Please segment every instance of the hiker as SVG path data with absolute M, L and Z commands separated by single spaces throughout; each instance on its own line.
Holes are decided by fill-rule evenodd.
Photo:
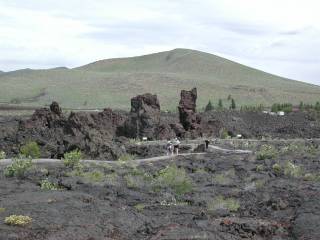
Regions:
M 178 138 L 175 138 L 173 141 L 173 145 L 175 154 L 178 155 L 179 153 L 179 148 L 180 142 Z
M 167 149 L 167 155 L 173 155 L 173 146 L 172 141 L 168 140 L 166 147 Z
M 210 141 L 207 139 L 205 141 L 205 149 L 207 150 L 209 146 Z

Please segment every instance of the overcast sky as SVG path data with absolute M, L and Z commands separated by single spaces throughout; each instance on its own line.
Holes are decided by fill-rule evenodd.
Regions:
M 199 50 L 219 55 L 268 72 L 303 81 L 320 84 L 320 3 L 316 0 L 169 0 L 136 0 L 132 1 L 92 0 L 0 0 L 0 70 L 8 71 L 23 68 L 48 68 L 60 66 L 74 67 L 105 58 L 134 56 L 178 48 L 187 48 Z

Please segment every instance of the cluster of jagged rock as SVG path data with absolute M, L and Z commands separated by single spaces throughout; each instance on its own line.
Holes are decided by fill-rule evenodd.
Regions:
M 131 99 L 131 110 L 128 118 L 123 125 L 119 128 L 123 130 L 119 133 L 130 138 L 141 138 L 145 137 L 149 139 L 165 139 L 175 137 L 197 137 L 203 134 L 201 128 L 201 118 L 196 112 L 197 89 L 195 88 L 190 91 L 181 90 L 181 99 L 178 106 L 179 112 L 179 121 L 166 122 L 161 119 L 160 105 L 156 95 L 149 94 L 139 95 Z
M 128 138 L 140 139 L 145 138 L 149 140 L 161 140 L 175 137 L 184 138 L 211 137 L 219 137 L 221 133 L 227 131 L 230 136 L 235 136 L 239 134 L 246 138 L 260 138 L 264 137 L 283 138 L 318 138 L 320 134 L 320 122 L 311 114 L 303 112 L 292 113 L 285 116 L 272 116 L 257 112 L 248 112 L 232 111 L 200 113 L 196 112 L 197 91 L 194 87 L 191 91 L 181 91 L 181 98 L 178 106 L 179 114 L 166 114 L 161 111 L 157 96 L 148 93 L 131 98 L 131 111 L 127 113 L 105 109 L 101 112 L 72 112 L 69 116 L 65 116 L 56 102 L 51 103 L 50 109 L 46 108 L 38 109 L 28 120 L 12 121 L 0 121 L 0 149 L 5 151 L 9 157 L 19 154 L 19 148 L 28 141 L 35 141 L 40 145 L 42 157 L 60 158 L 66 152 L 79 148 L 89 159 L 116 159 L 122 154 L 130 152 L 130 146 Z M 150 156 L 150 148 L 145 150 Z M 139 151 L 138 155 L 143 156 Z
M 72 112 L 68 117 L 64 116 L 57 102 L 52 102 L 50 109 L 44 108 L 36 110 L 30 119 L 21 121 L 17 133 L 17 144 L 22 144 L 26 141 L 32 140 L 37 142 L 41 147 L 43 156 L 58 158 L 62 157 L 65 152 L 75 149 L 80 149 L 85 153 L 92 158 L 116 158 L 125 152 L 119 143 L 127 138 L 148 138 L 149 140 L 173 138 L 177 136 L 181 138 L 190 137 L 198 137 L 203 135 L 200 116 L 196 112 L 197 89 L 195 88 L 190 91 L 181 91 L 181 99 L 178 106 L 179 112 L 179 119 L 174 118 L 169 121 L 164 120 L 161 116 L 161 111 L 159 102 L 157 96 L 149 93 L 137 96 L 131 99 L 131 112 L 127 115 L 115 112 L 110 109 L 105 109 L 101 112 L 97 113 L 77 112 Z

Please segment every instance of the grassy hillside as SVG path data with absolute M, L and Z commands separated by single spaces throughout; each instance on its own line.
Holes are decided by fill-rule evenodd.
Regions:
M 9 102 L 36 106 L 48 104 L 54 100 L 60 102 L 63 107 L 78 108 L 100 108 L 107 107 L 129 109 L 130 98 L 138 94 L 150 92 L 158 95 L 163 109 L 175 109 L 178 102 L 180 90 L 194 87 L 198 88 L 199 97 L 198 106 L 203 107 L 210 99 L 215 103 L 221 98 L 226 100 L 230 93 L 238 105 L 244 105 L 260 104 L 270 105 L 275 102 L 292 102 L 297 104 L 301 101 L 313 103 L 320 100 L 320 87 L 275 76 L 225 59 L 208 53 L 185 49 L 175 49 L 175 50 L 137 57 L 118 59 L 103 60 L 73 69 L 59 68 L 44 70 L 34 70 L 26 69 L 0 74 L 0 102 L 4 103 Z

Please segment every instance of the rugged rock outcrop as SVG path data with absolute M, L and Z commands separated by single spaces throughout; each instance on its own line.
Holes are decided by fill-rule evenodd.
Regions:
M 128 118 L 124 125 L 123 130 L 124 135 L 131 138 L 139 138 L 146 137 L 149 139 L 156 139 L 157 131 L 160 124 L 160 105 L 157 96 L 149 93 L 145 93 L 147 94 L 139 95 L 131 99 L 131 110 Z
M 193 88 L 191 91 L 182 90 L 181 93 L 181 97 L 178 108 L 179 110 L 179 118 L 180 122 L 184 129 L 184 132 L 178 131 L 181 133 L 177 133 L 177 136 L 182 135 L 182 137 L 187 138 L 195 138 L 201 136 L 203 136 L 203 132 L 201 128 L 201 119 L 200 115 L 196 113 L 197 88 Z
M 186 131 L 194 130 L 198 128 L 201 121 L 201 120 L 200 116 L 196 114 L 196 106 L 197 94 L 197 90 L 198 89 L 194 88 L 190 91 L 182 90 L 181 93 L 181 97 L 178 108 L 179 110 L 179 116 L 180 122 L 183 126 Z
M 102 112 L 96 113 L 77 112 L 77 113 L 72 112 L 68 118 L 63 115 L 58 103 L 54 102 L 50 105 L 50 109 L 44 108 L 36 110 L 30 119 L 20 121 L 18 130 L 16 134 L 16 145 L 22 145 L 29 141 L 35 141 L 41 146 L 42 157 L 61 158 L 65 152 L 75 149 L 80 149 L 86 155 L 92 158 L 103 159 L 114 159 L 121 155 L 122 151 L 119 146 L 112 141 L 116 134 L 118 127 L 122 125 L 126 119 L 123 115 L 114 112 L 110 109 L 106 109 Z

